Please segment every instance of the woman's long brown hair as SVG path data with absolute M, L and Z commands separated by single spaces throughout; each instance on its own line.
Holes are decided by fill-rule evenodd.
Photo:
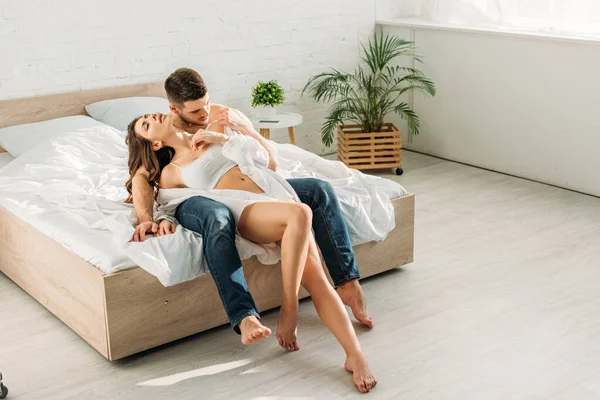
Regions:
M 174 155 L 174 149 L 170 147 L 164 147 L 156 151 L 152 150 L 152 142 L 135 133 L 135 125 L 141 116 L 134 119 L 128 126 L 127 130 L 126 143 L 128 146 L 129 159 L 128 157 L 128 166 L 130 177 L 125 185 L 129 195 L 125 202 L 133 203 L 132 190 L 132 184 L 133 178 L 137 172 L 141 167 L 145 168 L 148 174 L 148 181 L 154 190 L 154 199 L 156 200 L 158 196 L 160 176 L 163 168 L 170 163 Z

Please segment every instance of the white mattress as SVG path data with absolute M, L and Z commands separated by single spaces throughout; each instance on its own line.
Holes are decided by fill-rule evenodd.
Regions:
M 124 184 L 128 177 L 127 164 L 127 148 L 124 142 L 124 133 L 109 127 L 104 127 L 63 134 L 49 145 L 38 146 L 14 160 L 0 171 L 0 205 L 51 237 L 105 273 L 111 273 L 138 265 L 156 275 L 166 287 L 196 277 L 208 271 L 202 256 L 200 236 L 179 227 L 176 234 L 148 240 L 142 243 L 128 243 L 135 220 L 133 206 L 123 202 L 127 195 Z M 349 169 L 338 161 L 329 161 L 291 145 L 278 145 L 280 166 L 279 173 L 285 178 L 314 177 L 327 180 L 333 185 L 347 221 L 352 244 L 383 239 L 394 228 L 392 198 L 404 196 L 408 193 L 395 182 Z M 264 250 L 258 245 L 248 251 L 239 251 L 244 259 Z
M 0 169 L 1 169 L 10 162 L 15 159 L 12 155 L 7 152 L 4 152 L 0 153 Z

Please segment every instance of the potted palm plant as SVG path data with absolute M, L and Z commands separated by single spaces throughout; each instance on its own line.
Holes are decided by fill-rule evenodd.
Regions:
M 359 66 L 353 73 L 346 73 L 333 69 L 310 78 L 303 91 L 316 101 L 322 103 L 333 103 L 328 110 L 321 131 L 322 142 L 329 147 L 333 142 L 334 134 L 337 129 L 338 147 L 338 159 L 347 165 L 358 169 L 395 168 L 398 175 L 402 175 L 401 162 L 401 133 L 393 124 L 384 122 L 389 114 L 394 113 L 407 121 L 408 130 L 415 134 L 419 133 L 419 118 L 406 101 L 402 101 L 404 95 L 414 91 L 429 96 L 435 96 L 435 84 L 416 68 L 393 65 L 391 63 L 401 57 L 411 58 L 418 62 L 422 62 L 421 58 L 415 54 L 414 43 L 391 35 L 376 34 L 369 42 L 368 47 L 362 46 L 364 66 Z

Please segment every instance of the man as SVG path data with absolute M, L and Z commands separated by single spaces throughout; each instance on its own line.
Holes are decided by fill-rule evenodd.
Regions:
M 236 224 L 228 208 L 219 202 L 197 195 L 178 205 L 175 217 L 181 225 L 202 235 L 204 244 L 204 255 L 233 328 L 237 332 L 242 334 L 242 343 L 249 344 L 267 337 L 272 332 L 260 324 L 257 310 L 246 283 L 239 255 L 235 246 Z M 367 327 L 372 328 L 373 323 L 367 312 L 363 291 L 358 281 L 359 274 L 344 218 L 332 187 L 326 182 L 317 179 L 307 178 L 288 180 L 302 202 L 310 206 L 313 212 L 313 227 L 317 241 L 337 291 L 344 304 L 350 306 L 355 317 Z M 275 171 L 277 167 L 277 152 L 275 146 L 256 132 L 248 118 L 238 111 L 218 104 L 211 104 L 209 92 L 201 76 L 195 70 L 180 68 L 170 75 L 165 82 L 165 88 L 173 116 L 173 125 L 194 135 L 200 129 L 206 129 L 213 123 L 217 122 L 258 140 L 269 154 L 269 168 Z M 173 221 L 154 221 L 152 213 L 154 202 L 154 189 L 148 182 L 147 171 L 140 169 L 135 175 L 132 182 L 133 201 L 139 220 L 132 241 L 145 240 L 145 233 L 152 232 L 159 236 L 174 232 Z

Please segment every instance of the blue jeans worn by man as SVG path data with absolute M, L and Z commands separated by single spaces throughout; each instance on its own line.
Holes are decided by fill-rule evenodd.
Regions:
M 235 220 L 227 207 L 219 202 L 197 195 L 179 205 L 176 212 L 176 218 L 183 227 L 195 231 L 203 236 L 203 247 L 204 255 L 231 324 L 235 331 L 239 333 L 238 323 L 248 316 L 259 316 L 245 279 L 240 258 L 235 245 L 235 235 L 236 231 Z M 372 322 L 367 314 L 362 291 L 357 282 L 359 275 L 345 220 L 335 193 L 330 184 L 321 180 L 310 178 L 288 180 L 302 202 L 310 206 L 313 213 L 313 227 L 316 241 L 320 249 L 331 277 L 343 302 L 351 307 L 356 319 L 372 328 Z

